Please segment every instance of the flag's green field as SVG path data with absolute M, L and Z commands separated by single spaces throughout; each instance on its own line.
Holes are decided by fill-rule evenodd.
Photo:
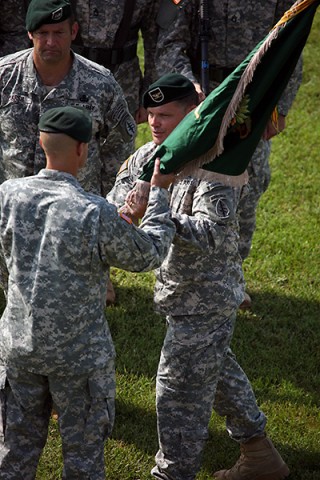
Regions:
M 259 404 L 268 417 L 268 431 L 290 467 L 292 480 L 320 480 L 320 327 L 320 193 L 320 16 L 318 12 L 304 55 L 304 80 L 287 121 L 288 127 L 273 143 L 271 162 L 272 170 L 272 183 L 259 205 L 256 231 L 251 254 L 244 266 L 248 288 L 253 300 L 253 311 L 239 314 L 232 348 L 252 382 Z M 105 448 L 106 476 L 109 480 L 149 480 L 157 445 L 155 402 L 155 375 L 165 329 L 163 318 L 153 313 L 152 303 L 153 274 L 129 274 L 113 268 L 112 275 L 117 295 L 117 306 L 106 309 L 117 352 L 117 413 L 114 431 Z M 238 457 L 238 446 L 228 438 L 223 420 L 213 413 L 210 428 L 210 437 L 204 454 L 203 467 L 197 480 L 212 479 L 212 472 L 219 468 L 232 465 Z M 58 480 L 62 472 L 61 444 L 56 421 L 52 420 L 48 440 L 38 471 L 37 480 Z M 147 126 L 139 128 L 138 146 L 150 139 Z

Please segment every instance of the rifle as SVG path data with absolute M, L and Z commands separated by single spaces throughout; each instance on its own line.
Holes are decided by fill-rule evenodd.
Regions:
M 208 0 L 200 0 L 200 34 L 201 56 L 201 88 L 206 96 L 210 93 L 209 81 L 209 65 L 208 52 L 209 36 L 210 28 L 208 6 Z

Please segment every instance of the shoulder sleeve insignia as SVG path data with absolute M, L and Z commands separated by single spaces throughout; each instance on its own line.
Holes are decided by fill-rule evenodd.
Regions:
M 130 155 L 130 157 L 124 161 L 120 167 L 119 172 L 118 170 L 117 175 L 119 175 L 124 171 L 128 169 L 128 166 L 129 160 L 131 157 Z

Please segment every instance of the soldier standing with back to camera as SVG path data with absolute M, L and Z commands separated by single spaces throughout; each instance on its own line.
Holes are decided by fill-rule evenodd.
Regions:
M 272 0 L 267 2 L 260 0 L 179 0 L 161 0 L 157 22 L 160 29 L 157 50 L 157 67 L 159 76 L 168 71 L 175 71 L 181 73 L 194 82 L 201 99 L 205 97 L 201 80 L 206 78 L 201 71 L 201 48 L 209 54 L 204 63 L 207 68 L 209 78 L 207 94 L 219 85 L 247 55 L 268 33 L 285 12 L 293 5 L 294 0 Z M 278 118 L 276 124 L 270 121 L 260 142 L 248 166 L 250 188 L 247 195 L 243 197 L 238 207 L 240 233 L 239 250 L 243 262 L 249 254 L 256 223 L 256 211 L 260 197 L 267 190 L 270 180 L 269 158 L 270 154 L 270 138 L 279 133 L 285 128 L 286 116 L 293 102 L 301 81 L 302 61 L 297 67 L 278 105 Z M 240 308 L 250 308 L 251 304 L 250 296 L 246 293 Z

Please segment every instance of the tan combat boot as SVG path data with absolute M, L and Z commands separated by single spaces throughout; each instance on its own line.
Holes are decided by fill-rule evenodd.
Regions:
M 264 436 L 265 437 L 257 437 L 240 446 L 241 452 L 241 456 L 233 467 L 228 470 L 221 470 L 214 473 L 214 478 L 226 480 L 281 480 L 285 478 L 289 475 L 289 469 L 274 446 L 272 442 L 268 437 Z

